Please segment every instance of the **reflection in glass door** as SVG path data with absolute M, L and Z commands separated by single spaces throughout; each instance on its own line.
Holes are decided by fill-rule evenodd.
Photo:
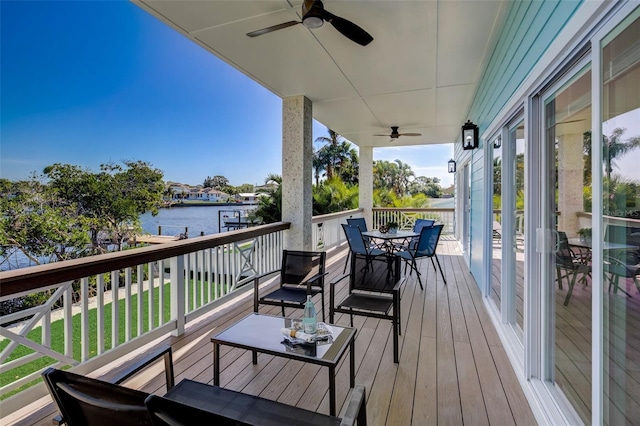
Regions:
M 602 143 L 590 142 L 603 152 L 602 178 L 603 214 L 604 241 L 602 249 L 604 276 L 603 295 L 604 305 L 604 376 L 605 380 L 604 399 L 604 423 L 611 425 L 638 424 L 640 420 L 640 296 L 640 202 L 640 10 L 637 10 L 603 40 L 601 49 L 602 75 L 601 89 L 602 97 Z
M 542 219 L 548 240 L 546 258 L 547 272 L 546 291 L 550 302 L 548 315 L 553 318 L 551 335 L 553 340 L 549 377 L 562 390 L 584 422 L 589 423 L 591 419 L 591 351 L 592 347 L 591 318 L 591 275 L 589 243 L 580 239 L 579 231 L 590 226 L 590 217 L 584 214 L 591 187 L 590 162 L 585 162 L 585 150 L 591 134 L 591 71 L 587 66 L 552 93 L 544 98 L 545 148 L 546 172 L 542 174 L 545 181 L 543 194 L 544 214 Z
M 505 128 L 506 140 L 503 144 L 501 135 L 493 139 L 493 184 L 492 275 L 491 298 L 500 311 L 504 323 L 517 324 L 516 330 L 522 339 L 524 316 L 524 277 L 525 247 L 524 242 L 525 178 L 525 156 L 524 121 L 520 118 Z

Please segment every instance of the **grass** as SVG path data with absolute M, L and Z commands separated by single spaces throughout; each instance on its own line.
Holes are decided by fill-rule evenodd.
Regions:
M 5 386 L 36 371 L 40 370 L 56 362 L 52 357 L 44 356 L 0 374 L 0 386 Z M 73 359 L 80 362 L 82 346 L 81 313 L 72 316 Z M 64 319 L 59 319 L 51 323 L 51 349 L 60 353 L 64 353 Z M 97 334 L 97 308 L 93 308 L 88 311 L 89 319 L 89 358 L 96 356 L 98 347 Z M 107 352 L 112 346 L 112 302 L 105 304 L 104 311 L 104 347 Z M 125 300 L 121 298 L 118 302 L 119 329 L 118 344 L 124 343 L 126 334 L 125 313 Z M 130 326 L 131 337 L 138 337 L 137 325 L 139 312 L 137 310 L 138 295 L 134 294 L 131 298 L 132 316 Z M 143 295 L 142 315 L 143 323 L 143 334 L 149 330 L 149 303 L 148 290 L 144 290 Z M 164 295 L 163 317 L 166 323 L 170 317 L 171 302 L 170 297 L 170 283 L 166 282 L 164 286 Z M 187 305 L 189 310 L 194 310 L 193 291 L 196 291 L 196 299 L 199 300 L 202 287 L 200 282 L 190 280 L 190 287 L 189 298 Z M 5 362 L 20 358 L 34 352 L 34 351 L 20 344 Z M 153 304 L 155 314 L 154 325 L 159 326 L 160 300 L 159 302 L 160 289 L 155 287 Z M 42 329 L 39 325 L 29 332 L 26 337 L 30 340 L 38 343 L 42 341 Z M 1 401 L 39 382 L 40 378 L 15 390 L 0 396 Z M 0 342 L 0 351 L 4 350 L 10 343 L 11 339 L 5 339 Z

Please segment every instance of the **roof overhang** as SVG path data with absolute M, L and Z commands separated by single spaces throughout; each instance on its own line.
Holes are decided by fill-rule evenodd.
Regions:
M 292 20 L 301 21 L 301 0 L 226 1 L 133 0 L 141 7 L 282 98 L 303 95 L 313 101 L 313 118 L 360 146 L 390 146 L 450 143 L 456 140 L 477 89 L 478 83 L 491 53 L 504 16 L 507 1 L 330 1 L 324 1 L 325 9 L 362 27 L 374 37 L 373 42 L 363 47 L 346 38 L 328 23 L 313 31 L 300 24 L 250 39 L 245 33 Z M 400 132 L 418 132 L 423 136 L 392 139 L 374 134 L 391 134 L 390 126 L 400 126 Z

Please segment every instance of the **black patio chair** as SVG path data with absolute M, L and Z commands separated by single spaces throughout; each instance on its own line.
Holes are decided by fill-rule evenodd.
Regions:
M 280 269 L 268 272 L 259 276 L 254 279 L 254 312 L 258 312 L 260 305 L 267 305 L 280 306 L 282 310 L 282 316 L 285 316 L 285 307 L 303 309 L 308 295 L 314 296 L 321 293 L 323 322 L 325 321 L 324 284 L 326 256 L 326 252 L 295 251 L 283 250 L 282 265 Z M 275 273 L 280 273 L 279 285 L 277 289 L 261 296 L 259 286 L 264 278 Z
M 584 257 L 576 255 L 571 248 L 565 233 L 561 231 L 558 232 L 557 246 L 554 254 L 556 267 L 556 277 L 560 291 L 563 287 L 562 281 L 566 277 L 569 287 L 563 305 L 567 306 L 571 297 L 574 285 L 579 274 L 583 282 L 586 283 L 586 277 L 591 275 L 591 267 L 587 262 Z
M 356 385 L 353 390 L 346 410 L 342 418 L 311 411 L 264 398 L 185 379 L 177 388 L 181 391 L 174 400 L 173 395 L 165 397 L 150 395 L 145 402 L 154 426 L 203 425 L 229 426 L 248 425 L 314 425 L 351 426 L 356 424 L 366 426 L 366 394 L 364 386 Z
M 164 358 L 167 392 L 174 386 L 174 379 L 171 346 L 162 346 L 149 354 L 123 371 L 111 382 L 91 378 L 64 370 L 49 368 L 42 373 L 44 381 L 62 416 L 54 419 L 54 423 L 59 424 L 65 423 L 71 426 L 100 425 L 104 424 L 117 425 L 152 425 L 151 420 L 144 403 L 149 394 L 141 391 L 124 387 L 119 384 L 126 380 L 161 358 Z
M 350 314 L 350 325 L 353 326 L 353 316 L 355 315 L 390 320 L 393 328 L 393 352 L 394 364 L 399 362 L 399 351 L 398 336 L 401 335 L 400 289 L 406 278 L 400 278 L 400 258 L 393 258 L 393 274 L 389 274 L 390 269 L 386 257 L 370 257 L 365 254 L 353 253 L 351 262 L 350 273 L 330 283 L 330 298 L 329 311 L 330 323 L 334 323 L 335 313 L 341 313 Z M 336 300 L 336 286 L 348 278 L 349 289 L 346 297 L 340 301 Z
M 639 293 L 640 291 L 640 282 L 638 278 L 640 275 L 640 259 L 632 257 L 632 254 L 628 254 L 624 256 L 624 260 L 614 257 L 605 255 L 604 258 L 605 265 L 604 269 L 608 276 L 610 284 L 609 291 L 613 285 L 614 291 L 615 294 L 619 289 L 629 296 L 631 296 L 626 290 L 620 289 L 619 285 L 620 278 L 626 279 L 631 277 Z M 635 259 L 635 264 L 627 264 L 627 262 L 633 262 Z
M 444 224 L 427 227 L 423 227 L 420 233 L 418 243 L 412 248 L 409 247 L 405 250 L 396 252 L 395 255 L 405 260 L 405 272 L 407 265 L 411 267 L 411 271 L 416 271 L 420 287 L 423 289 L 423 285 L 421 279 L 421 274 L 417 267 L 417 260 L 424 257 L 431 259 L 431 261 L 435 272 L 436 268 L 436 264 L 434 261 L 434 257 L 439 269 L 444 282 L 446 285 L 446 279 L 436 253 L 438 243 Z

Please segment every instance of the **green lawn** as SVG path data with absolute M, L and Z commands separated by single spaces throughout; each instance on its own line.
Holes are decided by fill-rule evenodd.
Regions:
M 5 386 L 10 383 L 54 363 L 54 359 L 45 356 L 1 374 L 0 375 L 0 386 Z M 51 322 L 51 349 L 64 354 L 64 328 L 63 319 Z M 89 357 L 97 356 L 97 308 L 89 309 Z M 73 358 L 77 361 L 81 361 L 81 313 L 73 315 Z M 104 309 L 104 350 L 110 350 L 112 343 L 112 303 L 107 303 Z M 137 324 L 138 318 L 137 303 L 138 295 L 136 294 L 131 297 L 132 317 L 130 326 L 132 338 L 137 336 Z M 119 300 L 119 344 L 123 343 L 125 339 L 125 300 Z M 149 331 L 149 303 L 148 290 L 144 290 L 143 295 L 143 304 L 142 308 L 143 322 L 143 333 Z M 163 307 L 165 323 L 170 317 L 170 283 L 164 283 L 165 297 Z M 199 282 L 190 281 L 191 287 L 187 303 L 189 311 L 193 309 L 193 290 L 195 290 L 197 299 L 200 300 L 201 287 Z M 12 353 L 5 363 L 29 354 L 34 351 L 21 345 L 20 344 Z M 154 325 L 159 326 L 159 296 L 160 290 L 157 286 L 154 290 L 155 318 Z M 41 342 L 42 328 L 37 326 L 26 335 L 28 339 L 37 342 Z M 40 381 L 39 379 L 14 391 L 0 396 L 0 401 Z M 0 342 L 0 352 L 10 344 L 10 339 L 5 339 Z

